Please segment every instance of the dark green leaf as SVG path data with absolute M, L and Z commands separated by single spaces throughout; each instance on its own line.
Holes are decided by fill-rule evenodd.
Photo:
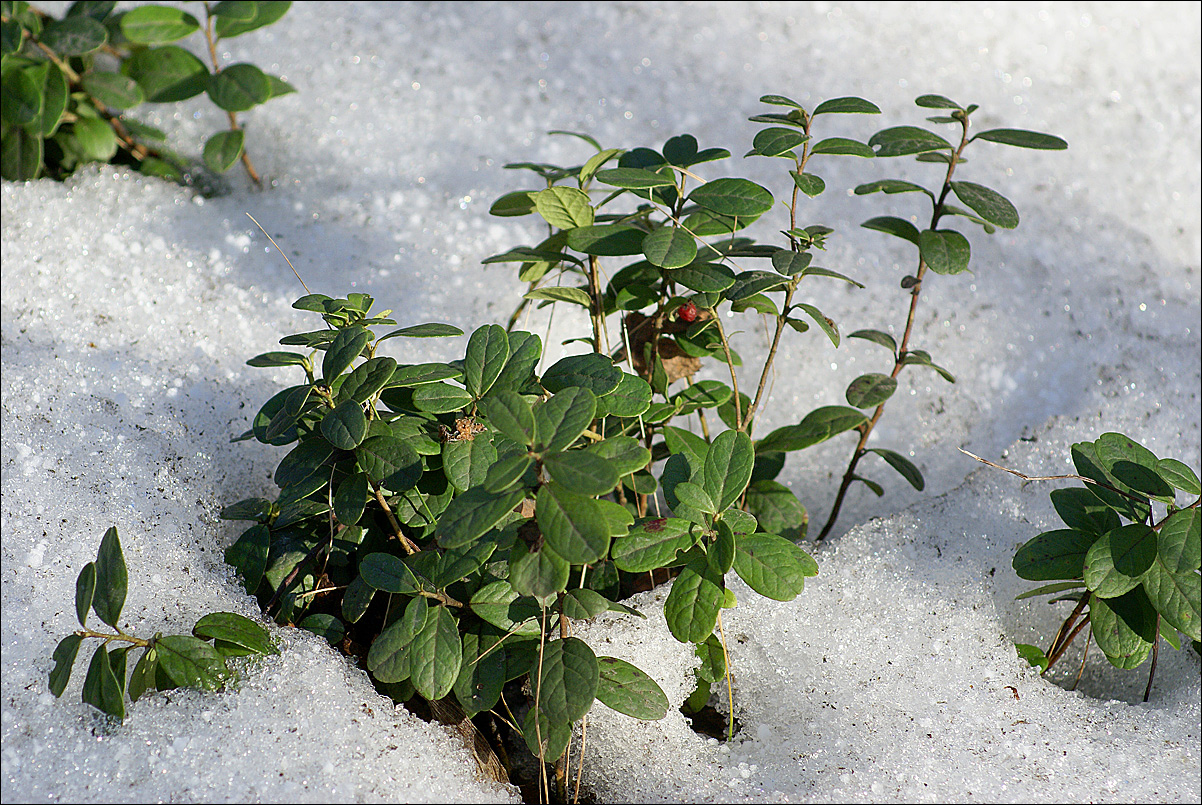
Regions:
M 860 376 L 849 385 L 845 393 L 846 398 L 849 404 L 855 407 L 865 409 L 874 408 L 888 400 L 896 390 L 897 384 L 895 379 L 887 375 L 875 373 Z
M 817 565 L 807 553 L 793 543 L 778 536 L 762 533 L 744 535 L 737 540 L 734 567 L 737 574 L 755 591 L 768 598 L 781 601 L 792 600 L 803 591 L 805 577 L 817 575 Z
M 562 757 L 572 737 L 572 724 L 554 721 L 538 709 L 531 706 L 523 722 L 522 733 L 527 747 L 532 755 L 544 763 L 554 763 Z
M 725 588 L 722 576 L 717 574 L 701 554 L 688 561 L 675 581 L 664 605 L 664 613 L 671 633 L 680 642 L 701 642 L 712 634 L 725 596 Z
M 1074 581 L 1058 582 L 1052 584 L 1044 585 L 1016 596 L 1014 600 L 1023 600 L 1042 595 L 1051 595 L 1071 589 L 1079 589 L 1085 586 L 1083 581 L 1073 580 Z
M 946 275 L 962 273 L 968 270 L 970 259 L 970 244 L 962 234 L 953 230 L 924 230 L 919 237 L 919 245 L 921 256 L 931 270 L 937 273 Z
M 495 526 L 521 502 L 525 494 L 521 490 L 497 494 L 490 493 L 478 486 L 455 497 L 440 517 L 435 532 L 439 544 L 448 549 L 463 547 L 478 539 Z
M 1011 230 L 1019 225 L 1019 215 L 1013 204 L 995 191 L 974 183 L 960 181 L 949 184 L 959 200 L 972 209 L 988 222 Z
M 88 562 L 81 570 L 77 578 L 75 603 L 78 621 L 82 627 L 87 628 L 86 619 L 93 603 L 97 579 L 96 566 L 94 562 Z
M 367 475 L 361 472 L 347 476 L 339 485 L 333 500 L 333 509 L 336 517 L 341 524 L 349 526 L 354 525 L 360 520 L 364 511 L 369 489 L 369 484 Z
M 536 433 L 535 417 L 530 405 L 518 395 L 510 391 L 500 391 L 481 401 L 480 407 L 490 425 L 512 441 L 528 447 L 534 444 Z
M 376 592 L 375 588 L 369 585 L 361 576 L 357 576 L 348 586 L 343 597 L 341 610 L 343 619 L 349 623 L 356 623 L 368 609 Z
M 723 296 L 730 301 L 738 301 L 746 299 L 765 291 L 776 290 L 788 284 L 788 278 L 775 273 L 764 271 L 747 271 L 736 275 L 734 283 L 724 292 Z
M 247 530 L 231 545 L 226 549 L 224 556 L 226 563 L 235 568 L 242 577 L 247 594 L 253 594 L 262 580 L 267 564 L 270 542 L 270 530 L 264 525 L 256 525 Z
M 783 275 L 795 275 L 803 272 L 812 263 L 813 255 L 808 252 L 796 252 L 786 249 L 781 249 L 773 254 L 771 260 L 774 269 Z
M 900 126 L 879 131 L 869 139 L 868 145 L 876 148 L 877 157 L 891 157 L 922 153 L 944 149 L 952 150 L 951 144 L 939 136 L 921 128 L 910 126 Z
M 579 588 L 568 592 L 562 600 L 564 615 L 574 620 L 585 620 L 593 618 L 602 613 L 610 610 L 611 602 L 599 593 L 587 588 Z
M 131 702 L 136 702 L 146 691 L 155 689 L 155 679 L 158 667 L 158 656 L 157 649 L 150 645 L 144 651 L 135 665 L 128 683 L 128 694 Z
M 72 132 L 83 157 L 88 160 L 103 161 L 108 161 L 115 155 L 118 147 L 118 141 L 115 133 L 109 123 L 103 120 L 88 118 L 78 118 L 72 126 Z
M 925 485 L 922 474 L 918 469 L 909 459 L 894 451 L 878 448 L 869 448 L 869 452 L 873 452 L 879 455 L 917 490 L 922 491 Z
M 115 628 L 125 602 L 128 585 L 128 574 L 116 527 L 111 527 L 106 532 L 102 540 L 95 563 L 96 573 L 96 593 L 92 602 L 93 609 L 103 622 Z
M 809 135 L 802 131 L 795 128 L 771 127 L 762 130 L 757 133 L 753 141 L 753 148 L 746 156 L 757 155 L 769 157 L 780 157 L 784 156 L 796 158 L 792 150 L 810 139 Z
M 835 113 L 856 113 L 879 114 L 881 110 L 873 103 L 858 97 L 842 97 L 824 101 L 815 108 L 812 115 Z
M 469 393 L 475 398 L 480 398 L 490 389 L 500 374 L 509 356 L 509 344 L 507 335 L 504 329 L 498 325 L 487 325 L 474 331 L 468 342 L 464 365 L 463 383 Z
M 536 692 L 540 710 L 553 722 L 571 724 L 583 717 L 590 709 L 596 696 L 600 670 L 597 658 L 587 644 L 577 638 L 569 638 L 552 641 L 546 644 L 542 661 L 542 672 Z
M 747 506 L 754 515 L 761 527 L 770 533 L 784 535 L 797 540 L 804 536 L 808 525 L 808 518 L 806 510 L 792 490 L 776 481 L 768 479 L 758 479 L 751 482 L 747 492 Z
M 1172 458 L 1158 459 L 1156 468 L 1161 477 L 1174 487 L 1191 495 L 1202 495 L 1202 487 L 1197 474 L 1187 465 Z
M 1102 503 L 1085 488 L 1077 487 L 1053 490 L 1049 496 L 1057 512 L 1066 525 L 1070 528 L 1093 534 L 1100 535 L 1120 527 L 1121 522 L 1117 514 L 1109 507 Z
M 812 198 L 821 194 L 825 189 L 825 182 L 819 177 L 813 174 L 805 173 L 799 174 L 795 171 L 791 171 L 790 174 L 796 186 L 804 193 Z
M 159 657 L 159 667 L 177 686 L 214 690 L 220 689 L 229 675 L 229 669 L 223 656 L 210 644 L 190 635 L 171 635 L 156 639 L 155 644 Z
M 599 669 L 599 679 L 595 697 L 608 707 L 629 716 L 643 720 L 658 720 L 666 716 L 669 705 L 668 699 L 658 684 L 648 675 L 628 662 L 613 657 L 601 657 L 597 659 Z
M 193 627 L 193 635 L 204 640 L 219 640 L 239 646 L 254 653 L 266 655 L 279 653 L 273 642 L 269 633 L 262 625 L 244 616 L 229 612 L 218 612 L 205 615 Z
M 923 108 L 950 109 L 963 111 L 960 105 L 942 95 L 929 94 L 918 97 L 915 101 L 916 105 Z
M 544 287 L 527 292 L 523 298 L 537 301 L 544 300 L 555 302 L 563 302 L 578 305 L 587 309 L 591 308 L 591 299 L 585 290 L 575 287 Z
M 697 245 L 693 235 L 678 227 L 661 227 L 648 234 L 643 240 L 642 249 L 649 262 L 658 267 L 669 269 L 681 268 L 693 262 L 697 255 Z
M 27 181 L 37 177 L 41 169 L 43 156 L 43 142 L 42 138 L 32 134 L 22 127 L 14 126 L 4 133 L 0 142 L 0 173 L 6 179 L 14 181 Z M 4 86 L 4 98 L 8 99 L 8 85 Z
M 514 544 L 509 557 L 509 582 L 518 593 L 534 597 L 544 601 L 565 589 L 568 582 L 570 567 L 568 561 L 556 553 L 549 543 L 544 543 L 536 549 L 529 548 L 524 542 L 519 541 Z
M 355 451 L 359 468 L 368 474 L 370 478 L 394 492 L 400 492 L 413 487 L 422 476 L 422 461 L 415 449 L 406 441 L 390 436 L 376 436 L 365 439 Z
M 38 37 L 39 41 L 62 57 L 80 56 L 101 48 L 108 40 L 108 33 L 101 23 L 87 16 L 69 16 L 60 20 L 54 20 L 46 26 Z M 147 11 L 150 7 L 133 10 L 122 17 L 122 29 L 126 19 L 139 13 Z M 146 42 L 127 36 L 131 41 Z M 190 17 L 195 24 L 195 19 L 183 13 L 183 17 Z
M 627 475 L 646 467 L 651 459 L 651 453 L 636 439 L 630 436 L 612 436 L 604 440 L 588 447 L 587 451 L 606 459 L 620 475 Z
M 592 564 L 605 556 L 609 551 L 610 534 L 608 522 L 600 511 L 596 501 L 583 495 L 572 492 L 556 483 L 550 483 L 540 488 L 536 501 L 536 518 L 546 541 L 558 556 L 572 564 Z M 585 453 L 577 454 L 602 463 L 605 460 Z
M 897 348 L 897 344 L 893 337 L 887 333 L 877 330 L 864 329 L 858 330 L 848 335 L 849 338 L 858 338 L 870 341 L 885 347 L 896 354 Z
M 594 213 L 587 194 L 575 188 L 560 186 L 554 186 L 531 195 L 536 211 L 552 226 L 562 229 L 589 226 L 593 224 Z
M 475 438 L 445 442 L 442 453 L 444 474 L 456 490 L 465 491 L 469 488 L 483 483 L 491 467 L 497 460 L 497 451 L 486 434 L 477 434 Z
M 641 229 L 632 226 L 612 224 L 574 228 L 568 231 L 567 244 L 576 251 L 595 256 L 626 256 L 642 254 L 642 243 L 646 233 Z
M 852 139 L 839 137 L 825 139 L 815 144 L 812 149 L 812 154 L 849 155 L 870 158 L 875 157 L 876 153 L 868 145 Z
M 54 666 L 49 675 L 49 690 L 56 697 L 61 697 L 69 681 L 74 662 L 83 639 L 80 635 L 72 634 L 64 638 L 57 646 L 53 653 Z
M 332 646 L 338 646 L 342 641 L 345 635 L 345 627 L 341 620 L 334 616 L 326 613 L 316 613 L 306 617 L 299 623 L 299 627 L 315 634 L 323 638 Z
M 1123 669 L 1135 668 L 1142 663 L 1150 652 L 1157 633 L 1157 623 L 1156 612 L 1141 588 L 1136 588 L 1120 597 L 1107 600 L 1091 594 L 1089 608 L 1091 631 L 1097 643 L 1112 664 Z
M 788 452 L 803 449 L 826 440 L 837 434 L 857 427 L 867 421 L 866 415 L 861 411 L 843 406 L 825 406 L 814 410 L 797 425 L 778 428 L 756 444 L 757 452 Z
M 669 187 L 674 185 L 674 180 L 671 173 L 662 174 L 640 168 L 615 168 L 597 171 L 596 178 L 600 181 L 609 185 L 625 189 L 650 189 L 660 187 Z
M 1047 581 L 1082 578 L 1084 561 L 1087 553 L 1098 537 L 1097 535 L 1072 529 L 1062 529 L 1042 533 L 1025 543 L 1016 553 L 1012 562 L 1013 568 L 1019 577 L 1031 581 Z
M 711 181 L 697 188 L 690 193 L 689 200 L 718 214 L 741 217 L 757 217 L 770 209 L 773 203 L 773 197 L 769 191 L 756 183 L 740 178 L 723 178 Z
M 215 32 L 218 38 L 232 38 L 278 21 L 290 9 L 291 3 L 283 0 L 257 0 L 253 4 L 255 10 L 253 18 L 243 19 L 230 15 L 219 15 L 216 21 Z
M 1032 667 L 1036 668 L 1042 672 L 1048 667 L 1049 660 L 1045 653 L 1039 647 L 1027 644 L 1014 644 L 1020 658 L 1026 660 Z
M 473 594 L 470 604 L 472 611 L 482 619 L 505 632 L 512 632 L 522 635 L 540 635 L 540 627 L 538 620 L 540 609 L 530 598 L 522 596 L 516 592 L 508 581 L 503 580 L 490 583 Z
M 604 403 L 608 410 L 608 415 L 620 417 L 636 417 L 647 411 L 651 404 L 652 390 L 649 384 L 641 378 L 627 373 L 623 373 L 617 388 L 612 392 L 604 397 Z
M 692 547 L 697 538 L 691 531 L 692 525 L 689 521 L 677 518 L 659 518 L 640 522 L 631 528 L 628 535 L 615 542 L 612 552 L 613 561 L 620 569 L 633 573 L 639 573 L 662 567 L 671 566 L 679 553 Z
M 554 394 L 574 386 L 589 390 L 596 397 L 604 396 L 615 390 L 622 379 L 623 371 L 607 356 L 596 353 L 590 353 L 583 355 L 566 357 L 558 361 L 545 371 L 542 378 L 542 385 Z M 541 438 L 547 438 L 547 434 L 540 433 Z
M 161 47 L 136 51 L 122 62 L 121 70 L 140 85 L 148 103 L 171 103 L 189 99 L 205 91 L 209 81 L 209 73 L 203 62 L 188 51 L 173 44 Z
M 449 337 L 463 335 L 463 331 L 458 328 L 448 324 L 434 323 L 427 323 L 401 328 L 390 332 L 378 339 L 378 342 L 389 338 L 398 337 L 422 338 L 437 337 Z
M 92 657 L 83 686 L 82 701 L 95 707 L 105 713 L 120 720 L 125 718 L 124 694 L 121 683 L 117 679 L 112 670 L 106 643 L 102 642 L 97 647 Z
M 1025 148 L 1047 150 L 1063 150 L 1067 148 L 1067 142 L 1056 136 L 1031 131 L 1016 129 L 992 129 L 977 134 L 973 139 L 978 139 Z
M 322 376 L 327 384 L 331 383 L 352 365 L 371 341 L 371 333 L 364 327 L 352 327 L 340 330 L 331 343 L 324 356 L 322 366 Z
M 410 647 L 419 633 L 423 633 L 429 621 L 429 608 L 425 598 L 417 597 L 410 599 L 400 617 L 384 629 L 373 642 L 366 661 L 368 669 L 377 680 L 384 683 L 397 682 L 409 678 L 412 667 L 410 663 Z
M 548 454 L 544 459 L 544 466 L 553 480 L 569 491 L 578 495 L 591 496 L 601 495 L 612 491 L 618 481 L 618 474 L 612 464 L 604 458 L 589 452 L 577 450 L 568 452 Z M 560 553 L 569 558 L 561 549 Z
M 934 198 L 930 191 L 919 185 L 906 181 L 894 179 L 883 179 L 857 186 L 854 191 L 856 195 L 864 195 L 882 191 L 887 194 L 894 194 L 910 192 L 920 192 Z
M 1195 640 L 1202 639 L 1199 633 L 1202 626 L 1202 580 L 1197 571 L 1199 560 L 1199 522 L 1202 516 L 1196 509 L 1178 511 L 1165 522 L 1157 536 L 1157 554 L 1152 565 L 1142 578 L 1142 586 L 1154 607 L 1171 626 Z
M 728 430 L 716 436 L 706 455 L 703 466 L 704 487 L 717 505 L 719 511 L 725 510 L 741 496 L 749 481 L 754 463 L 754 451 L 750 438 L 743 432 Z
M 896 217 L 882 216 L 865 221 L 861 226 L 868 229 L 883 232 L 909 241 L 916 246 L 920 246 L 920 237 L 918 229 L 910 222 Z
M 122 34 L 131 42 L 142 44 L 164 44 L 178 40 L 200 30 L 200 25 L 195 17 L 179 9 L 155 5 L 146 5 L 133 9 L 120 17 L 120 26 Z
M 364 556 L 359 565 L 360 578 L 374 589 L 394 594 L 413 594 L 419 590 L 419 583 L 413 572 L 399 557 L 384 552 L 375 552 Z
M 321 433 L 330 444 L 341 450 L 352 450 L 362 442 L 367 433 L 367 421 L 360 403 L 353 400 L 346 400 L 325 414 L 320 423 Z
M 1086 488 L 1096 497 L 1128 520 L 1137 522 L 1145 520 L 1151 513 L 1150 503 L 1146 500 L 1135 499 L 1111 490 L 1116 489 L 1125 490 L 1125 485 L 1111 474 L 1105 467 L 1098 454 L 1095 444 L 1091 442 L 1075 443 L 1071 449 L 1071 456 L 1077 473 L 1111 487 L 1110 489 L 1094 484 L 1088 484 Z
M 203 152 L 203 158 L 207 166 L 216 173 L 223 173 L 233 166 L 243 153 L 245 135 L 242 130 L 218 132 L 207 140 Z
M 506 652 L 504 646 L 495 648 L 498 638 L 489 626 L 479 626 L 462 634 L 463 654 L 460 671 L 453 689 L 456 697 L 468 717 L 489 710 L 498 703 L 506 680 Z

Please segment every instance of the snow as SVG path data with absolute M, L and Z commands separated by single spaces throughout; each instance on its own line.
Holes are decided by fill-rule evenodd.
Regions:
M 926 284 L 916 341 L 958 377 L 953 387 L 932 373 L 908 372 L 873 441 L 912 456 L 928 479 L 918 494 L 882 465 L 864 468 L 887 486 L 884 498 L 853 494 L 806 590 L 794 603 L 766 602 L 735 581 L 740 606 L 726 613 L 741 733 L 727 746 L 695 734 L 675 709 L 688 694 L 693 658 L 665 630 L 660 590 L 637 599 L 647 621 L 605 616 L 578 632 L 654 675 L 674 705 L 665 721 L 643 724 L 597 707 L 589 717 L 584 782 L 600 801 L 889 801 L 900 800 L 1199 801 L 1200 662 L 1192 652 L 1163 650 L 1150 703 L 1140 703 L 1147 670 L 1121 674 L 1092 651 L 1078 692 L 1064 690 L 1077 662 L 1042 680 L 1013 654 L 1013 641 L 1046 644 L 1063 611 L 1013 597 L 1029 587 L 1009 569 L 1015 547 L 1056 522 L 1048 490 L 973 463 L 957 446 L 1036 475 L 1068 471 L 1068 446 L 1119 429 L 1159 453 L 1199 466 L 1200 318 L 1200 22 L 1198 5 L 1067 4 L 599 3 L 583 4 L 297 4 L 279 24 L 228 43 L 229 56 L 284 74 L 300 91 L 247 114 L 249 150 L 271 186 L 260 191 L 231 171 L 231 194 L 214 198 L 110 168 L 92 167 L 68 181 L 2 185 L 2 677 L 0 773 L 5 801 L 506 801 L 520 797 L 477 779 L 470 757 L 454 735 L 391 706 L 361 673 L 312 635 L 276 629 L 284 653 L 249 667 L 239 687 L 219 694 L 175 692 L 139 701 L 122 727 L 109 730 L 79 699 L 82 668 L 60 701 L 45 690 L 53 646 L 74 627 L 73 581 L 109 525 L 119 527 L 130 568 L 129 624 L 137 633 L 186 629 L 209 610 L 258 614 L 220 558 L 239 528 L 215 517 L 222 505 L 270 489 L 278 450 L 229 439 L 290 375 L 243 364 L 307 322 L 288 306 L 302 289 L 245 212 L 275 236 L 314 292 L 368 291 L 403 324 L 445 320 L 466 329 L 508 316 L 522 290 L 503 268 L 482 269 L 480 259 L 538 236 L 529 220 L 490 218 L 487 206 L 506 190 L 535 184 L 500 166 L 520 160 L 580 163 L 590 149 L 549 129 L 586 131 L 607 146 L 656 145 L 682 131 L 738 154 L 749 148 L 759 95 L 780 92 L 803 102 L 857 94 L 882 106 L 881 118 L 829 118 L 827 134 L 865 137 L 880 126 L 921 123 L 913 97 L 930 92 L 981 105 L 975 125 L 1043 130 L 1068 139 L 1066 153 L 974 145 L 963 176 L 1003 191 L 1024 217 L 1017 231 L 971 233 L 974 274 Z M 866 291 L 821 284 L 811 300 L 844 329 L 901 327 L 909 248 L 857 226 L 870 216 L 916 212 L 911 196 L 854 197 L 841 192 L 869 176 L 931 180 L 919 164 L 830 158 L 812 164 L 828 185 L 810 221 L 836 228 L 823 264 L 865 281 Z M 840 398 L 852 377 L 883 368 L 880 348 L 852 340 L 836 349 L 812 332 L 786 346 L 761 433 Z M 845 438 L 795 456 L 782 475 L 819 521 L 828 509 L 849 448 Z M 198 101 L 157 107 L 151 117 L 185 153 L 196 153 L 223 115 Z M 410 342 L 393 353 L 410 362 L 453 357 L 462 344 Z M 736 159 L 738 170 L 782 193 L 780 162 Z M 548 343 L 552 361 L 574 320 L 558 313 Z M 750 329 L 735 346 L 757 355 L 762 336 Z

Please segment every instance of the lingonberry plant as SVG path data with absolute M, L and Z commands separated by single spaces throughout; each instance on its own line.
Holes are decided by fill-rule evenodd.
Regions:
M 1160 458 L 1124 433 L 1105 433 L 1093 442 L 1073 444 L 1070 455 L 1078 474 L 1034 477 L 973 457 L 1029 481 L 1067 479 L 1082 481 L 1082 487 L 1057 489 L 1049 497 L 1066 528 L 1043 532 L 1024 544 L 1015 555 L 1012 567 L 1023 580 L 1053 582 L 1019 595 L 1019 599 L 1052 594 L 1052 603 L 1069 602 L 1075 604 L 1046 651 L 1032 645 L 1018 644 L 1019 653 L 1044 673 L 1057 663 L 1087 625 L 1090 629 L 1073 689 L 1080 679 L 1092 640 L 1116 668 L 1135 669 L 1152 655 L 1144 701 L 1150 696 L 1161 638 L 1175 649 L 1180 650 L 1179 632 L 1192 641 L 1196 652 L 1202 639 L 1202 513 L 1199 509 L 1202 486 L 1194 469 L 1176 459 Z M 1177 504 L 1178 491 L 1194 499 L 1182 507 Z
M 686 134 L 670 138 L 661 148 L 610 149 L 581 134 L 596 152 L 578 167 L 526 162 L 508 167 L 532 171 L 543 186 L 507 193 L 490 208 L 499 216 L 537 215 L 548 228 L 544 240 L 488 258 L 486 264 L 515 263 L 528 291 L 506 327 L 486 325 L 472 331 L 459 361 L 401 364 L 379 350 L 390 338 L 461 337 L 458 328 L 434 323 L 396 329 L 388 311 L 373 315 L 371 296 L 306 294 L 294 306 L 322 317 L 325 328 L 283 337 L 281 344 L 303 350 L 265 353 L 248 361 L 253 366 L 297 368 L 304 378 L 267 400 L 243 438 L 291 448 L 275 472 L 278 497 L 246 499 L 222 511 L 226 519 L 254 521 L 225 554 L 275 619 L 314 631 L 361 660 L 380 687 L 398 701 L 421 702 L 475 734 L 512 730 L 538 759 L 540 797 L 566 797 L 572 730 L 598 701 L 633 718 L 661 719 L 669 703 L 656 681 L 633 665 L 598 653 L 573 633 L 573 622 L 611 612 L 638 615 L 621 602 L 634 591 L 670 581 L 664 612 L 669 630 L 702 658 L 691 709 L 705 702 L 712 684 L 731 677 L 721 612 L 737 603 L 725 580 L 732 569 L 754 592 L 781 601 L 795 598 L 818 566 L 799 546 L 808 517 L 792 490 L 776 481 L 787 455 L 854 429 L 865 442 L 896 382 L 893 376 L 867 374 L 847 389 L 847 405 L 824 406 L 756 441 L 752 438 L 783 336 L 815 327 L 838 347 L 840 328 L 815 305 L 797 300 L 801 285 L 859 281 L 813 262 L 833 230 L 814 221 L 802 202 L 825 191 L 813 157 L 914 155 L 949 166 L 930 229 L 922 234 L 902 219 L 875 219 L 866 225 L 901 235 L 920 246 L 920 267 L 955 273 L 968 264 L 965 239 L 935 226 L 944 214 L 964 214 L 988 227 L 1013 224 L 1010 205 L 991 190 L 949 180 L 963 148 L 912 126 L 886 129 L 864 142 L 842 137 L 814 138 L 823 115 L 880 113 L 863 98 L 838 98 L 807 108 L 772 94 L 761 100 L 787 111 L 761 114 L 749 156 L 784 159 L 788 170 L 782 245 L 758 244 L 744 231 L 777 205 L 770 190 L 743 177 L 705 175 L 731 154 Z M 539 372 L 543 341 L 516 326 L 531 304 L 576 306 L 587 316 L 583 354 L 569 355 Z M 770 347 L 761 363 L 747 367 L 728 338 L 728 320 L 749 310 L 767 317 Z M 1056 137 L 996 129 L 977 137 L 1025 147 L 1064 147 Z M 877 453 L 919 487 L 922 475 L 904 456 L 876 447 Z M 907 344 L 893 347 L 896 367 L 931 361 Z M 861 185 L 860 192 L 922 190 L 895 179 Z M 949 120 L 967 131 L 971 108 L 956 107 Z M 695 379 L 707 360 L 728 380 Z M 978 214 L 944 204 L 949 187 Z M 860 331 L 857 336 L 892 341 L 888 334 Z M 744 265 L 766 260 L 770 271 Z
M 175 103 L 203 93 L 228 116 L 229 129 L 209 137 L 203 152 L 204 165 L 221 174 L 239 160 L 255 183 L 261 181 L 245 148 L 245 134 L 237 114 L 295 90 L 287 82 L 248 63 L 222 65 L 217 52 L 218 43 L 274 23 L 286 13 L 291 2 L 248 1 L 203 2 L 205 22 L 178 8 L 148 4 L 118 13 L 115 2 L 74 2 L 60 20 L 24 1 L 0 3 L 0 49 L 3 55 L 3 137 L 0 152 L 0 172 L 6 180 L 30 180 L 44 175 L 62 179 L 84 164 L 95 161 L 126 164 L 141 172 L 181 180 L 189 173 L 189 161 L 166 148 L 164 133 L 130 115 L 143 103 Z M 174 43 L 200 32 L 211 65 Z
M 95 562 L 86 563 L 76 581 L 76 612 L 81 628 L 63 639 L 53 653 L 54 666 L 49 675 L 49 689 L 58 698 L 67 687 L 81 643 L 88 638 L 100 640 L 93 652 L 81 692 L 82 700 L 119 721 L 125 718 L 125 699 L 136 702 L 146 691 L 188 687 L 217 691 L 234 677 L 226 658 L 279 653 L 266 629 L 248 618 L 231 612 L 210 613 L 197 621 L 190 635 L 163 635 L 141 638 L 126 632 L 118 626 L 128 590 L 128 572 L 116 527 L 105 532 Z M 94 612 L 113 632 L 96 631 L 87 627 L 88 613 Z M 131 672 L 127 673 L 127 659 L 130 652 L 143 649 Z

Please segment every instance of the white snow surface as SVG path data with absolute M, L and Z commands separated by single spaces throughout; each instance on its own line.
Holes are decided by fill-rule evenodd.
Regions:
M 79 701 L 83 662 L 62 700 L 46 691 L 54 645 L 75 627 L 73 583 L 110 525 L 119 527 L 131 574 L 124 619 L 137 633 L 188 629 L 201 614 L 219 609 L 259 615 L 221 558 L 240 528 L 215 516 L 224 504 L 267 492 L 280 449 L 230 440 L 291 373 L 249 368 L 244 361 L 313 322 L 289 306 L 302 289 L 244 212 L 264 223 L 315 293 L 369 292 L 403 324 L 445 320 L 467 330 L 508 316 L 523 290 L 505 267 L 481 268 L 482 258 L 538 237 L 531 220 L 489 217 L 496 196 L 539 183 L 502 165 L 525 160 L 579 164 L 592 149 L 548 129 L 584 131 L 608 146 L 656 145 L 682 131 L 739 155 L 750 147 L 760 94 L 786 94 L 805 104 L 851 94 L 877 102 L 883 116 L 826 117 L 824 134 L 866 137 L 883 126 L 922 123 L 914 97 L 929 92 L 980 105 L 975 125 L 1043 130 L 1068 139 L 1066 153 L 974 144 L 961 176 L 1004 192 L 1024 216 L 1017 231 L 971 232 L 974 273 L 926 283 L 915 342 L 958 376 L 957 384 L 909 370 L 872 442 L 911 455 L 928 478 L 919 494 L 882 464 L 864 467 L 888 490 L 879 500 L 860 487 L 827 544 L 814 550 L 821 572 L 792 603 L 767 602 L 734 580 L 740 604 L 723 618 L 732 653 L 739 735 L 725 746 L 693 732 L 676 709 L 690 691 L 692 654 L 666 632 L 659 589 L 636 599 L 648 620 L 606 616 L 580 630 L 601 652 L 633 660 L 658 680 L 674 706 L 664 721 L 644 724 L 595 706 L 589 722 L 583 781 L 597 801 L 1201 801 L 1199 658 L 1190 651 L 1162 650 L 1151 702 L 1141 703 L 1147 668 L 1121 673 L 1092 651 L 1077 692 L 1067 690 L 1077 659 L 1043 680 L 1014 654 L 1013 641 L 1047 644 L 1065 610 L 1013 597 L 1029 587 L 1009 567 L 1016 546 L 1057 523 L 1046 484 L 1027 484 L 965 458 L 958 446 L 1032 474 L 1069 472 L 1069 445 L 1117 429 L 1157 452 L 1199 466 L 1200 318 L 1200 28 L 1198 4 L 1058 3 L 299 4 L 277 25 L 226 43 L 224 56 L 283 74 L 299 91 L 246 114 L 249 150 L 269 184 L 260 191 L 235 169 L 230 194 L 215 198 L 108 167 L 90 167 L 66 182 L 3 183 L 2 404 L 2 784 L 4 801 L 518 801 L 518 792 L 482 782 L 456 736 L 392 706 L 359 671 L 313 635 L 273 627 L 284 653 L 252 664 L 234 690 L 149 695 L 114 729 Z M 829 187 L 802 215 L 837 229 L 821 264 L 860 278 L 868 288 L 816 283 L 814 301 L 847 332 L 866 327 L 900 330 L 908 297 L 897 286 L 914 261 L 907 244 L 858 227 L 869 216 L 919 213 L 915 195 L 854 197 L 846 189 L 877 177 L 937 180 L 928 164 L 825 156 L 810 164 Z M 852 377 L 885 368 L 881 349 L 853 339 L 836 349 L 816 331 L 786 341 L 761 433 L 841 398 Z M 782 477 L 822 523 L 850 448 L 847 437 L 793 456 Z M 196 154 L 224 115 L 199 100 L 155 107 L 150 117 L 183 152 Z M 461 341 L 390 343 L 405 362 L 459 357 Z M 735 159 L 730 165 L 785 196 L 783 162 Z M 558 313 L 546 350 L 553 361 L 576 320 Z M 745 356 L 763 355 L 763 336 L 752 327 L 737 342 Z M 756 234 L 769 240 L 785 219 L 775 214 Z

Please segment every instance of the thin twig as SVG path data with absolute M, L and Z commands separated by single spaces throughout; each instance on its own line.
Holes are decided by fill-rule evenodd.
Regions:
M 308 294 L 312 294 L 287 256 L 274 240 L 250 213 L 245 213 L 264 234 L 283 257 L 306 292 Z

